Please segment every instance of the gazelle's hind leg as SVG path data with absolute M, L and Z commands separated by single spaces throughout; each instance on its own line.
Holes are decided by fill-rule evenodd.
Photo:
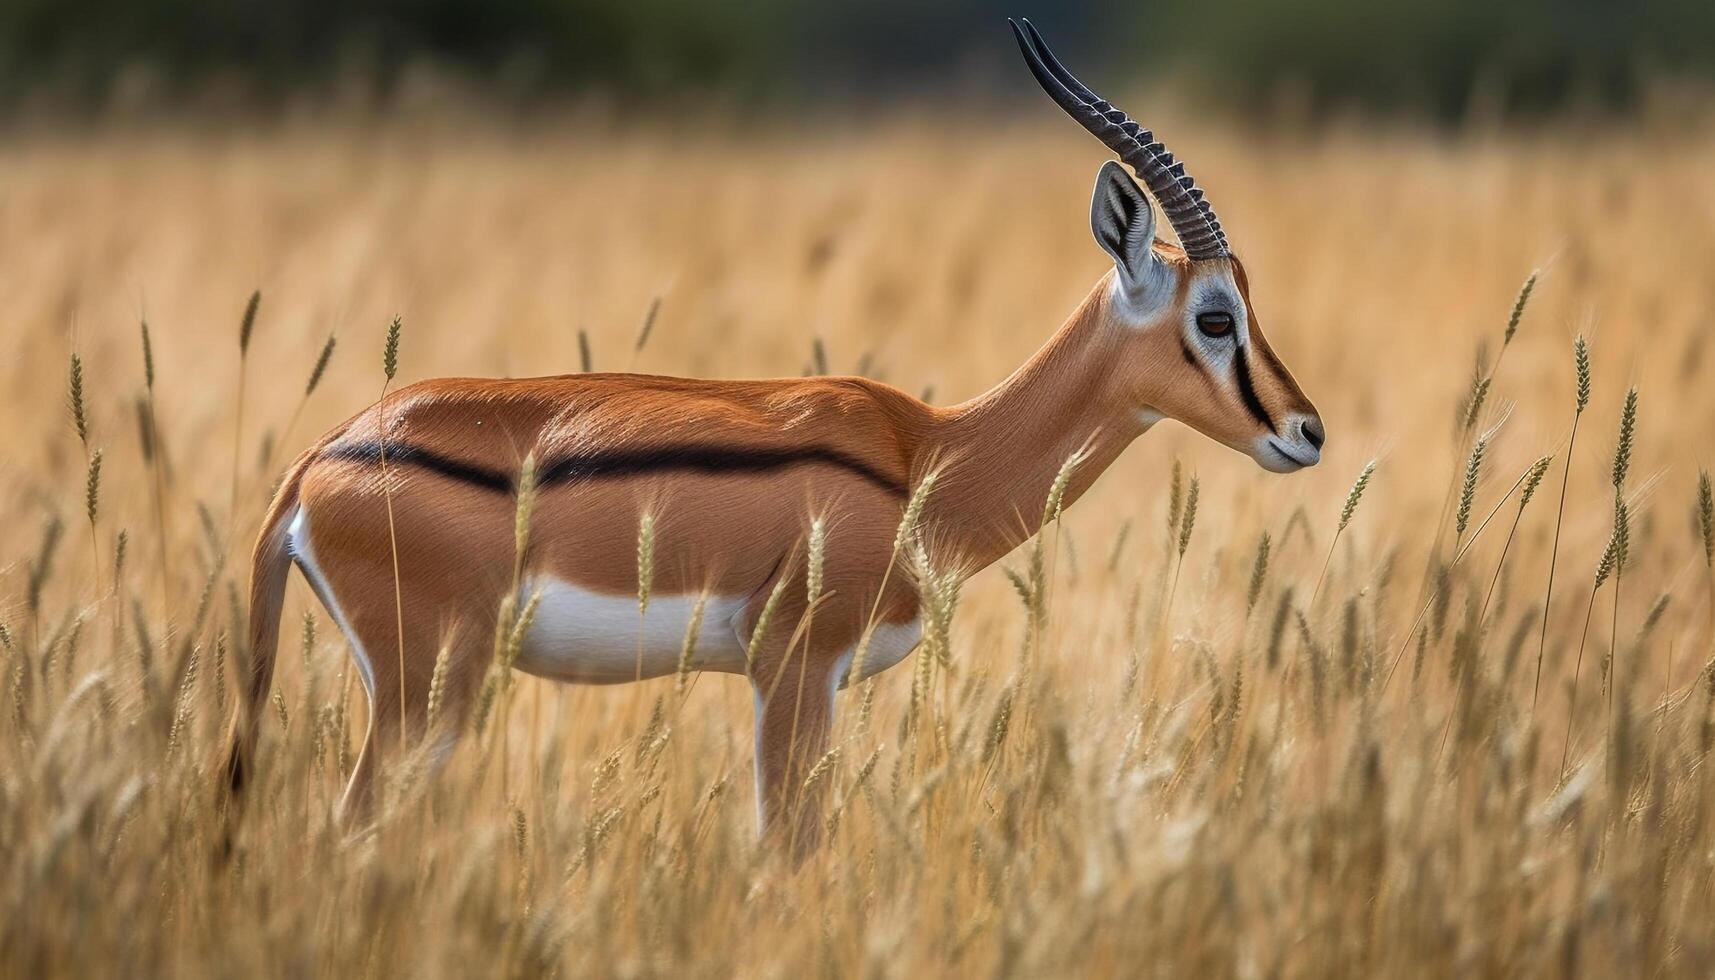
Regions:
M 756 760 L 758 815 L 762 837 L 771 844 L 784 845 L 796 861 L 813 851 L 819 843 L 828 778 L 809 782 L 808 777 L 828 751 L 833 719 L 834 695 L 844 670 L 844 660 L 813 649 L 809 656 L 800 648 L 782 663 L 761 656 L 753 681 L 756 713 Z
M 294 556 L 310 585 L 349 643 L 353 663 L 365 689 L 370 714 L 364 742 L 339 808 L 340 818 L 349 828 L 363 825 L 375 814 L 376 791 L 392 763 L 420 744 L 425 735 L 437 739 L 428 759 L 431 769 L 446 759 L 463 727 L 491 653 L 489 646 L 493 623 L 464 623 L 442 629 L 429 611 L 404 610 L 403 682 L 401 686 L 401 650 L 397 630 L 398 617 L 392 598 L 392 566 L 355 568 L 347 564 L 329 568 L 318 563 L 305 535 L 294 533 Z M 427 731 L 433 675 L 443 650 L 446 657 L 446 673 L 436 698 L 434 732 Z M 346 602 L 341 597 L 367 587 L 374 601 L 377 582 L 385 584 L 386 601 Z
M 399 775 L 398 762 L 414 760 L 416 752 L 423 752 L 424 768 L 414 773 L 416 778 L 429 778 L 447 760 L 465 727 L 490 654 L 486 644 L 474 642 L 475 630 L 465 629 L 453 636 L 416 635 L 408 623 L 404 711 L 400 707 L 399 664 L 396 644 L 372 663 L 376 686 L 370 698 L 369 721 L 364 742 L 339 808 L 340 819 L 349 827 L 358 828 L 373 818 L 387 779 Z M 446 680 L 438 693 L 432 691 L 432 672 L 442 650 L 447 658 Z M 429 722 L 432 695 L 435 715 L 432 729 Z

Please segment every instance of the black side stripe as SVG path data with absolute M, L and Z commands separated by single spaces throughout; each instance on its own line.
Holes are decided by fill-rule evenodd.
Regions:
M 1236 349 L 1234 361 L 1236 381 L 1240 396 L 1250 413 L 1271 432 L 1275 432 L 1275 426 L 1269 414 L 1260 401 L 1253 386 L 1248 363 L 1250 349 L 1247 344 Z
M 569 457 L 551 462 L 539 470 L 538 486 L 545 487 L 607 477 L 624 477 L 659 471 L 690 471 L 706 473 L 764 472 L 804 463 L 818 463 L 842 467 L 897 496 L 907 496 L 906 487 L 862 460 L 828 448 L 814 447 L 783 449 L 737 449 L 706 446 L 682 445 L 629 451 L 616 451 Z M 386 446 L 386 460 L 391 464 L 416 466 L 460 482 L 503 493 L 514 493 L 515 474 L 472 466 L 408 444 Z M 323 459 L 379 463 L 380 447 L 373 442 L 335 446 L 321 454 Z

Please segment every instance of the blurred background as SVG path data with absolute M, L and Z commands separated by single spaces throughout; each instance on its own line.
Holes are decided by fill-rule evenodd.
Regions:
M 951 89 L 961 94 L 1025 89 L 1002 17 L 1028 15 L 1081 67 L 1111 80 L 1176 74 L 1240 110 L 1275 113 L 1285 105 L 1321 112 L 1351 108 L 1408 112 L 1446 122 L 1477 112 L 1528 116 L 1554 110 L 1630 107 L 1666 78 L 1705 84 L 1715 75 L 1715 5 L 1699 0 L 1549 0 L 1376 3 L 1356 0 L 1211 0 L 1194 6 L 1086 0 L 1030 6 L 986 0 L 707 3 L 682 0 L 10 0 L 0 7 L 0 104 L 10 111 L 91 112 L 176 107 L 278 106 L 303 101 L 363 102 L 408 96 L 428 78 L 510 103 L 534 106 L 593 90 L 640 111 L 667 112 L 666 96 L 717 96 L 752 106 L 797 107 L 834 100 L 874 103 L 901 96 L 929 102 Z

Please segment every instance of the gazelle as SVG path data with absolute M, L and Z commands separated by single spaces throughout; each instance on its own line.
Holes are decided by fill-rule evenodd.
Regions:
M 755 693 L 757 802 L 762 833 L 809 845 L 819 825 L 817 800 L 802 797 L 806 774 L 826 749 L 836 690 L 854 673 L 853 652 L 868 630 L 862 675 L 898 664 L 919 643 L 918 601 L 908 573 L 893 573 L 895 533 L 916 480 L 940 467 L 920 520 L 972 570 L 992 563 L 1035 532 L 1020 516 L 1037 513 L 1063 460 L 1084 452 L 1063 500 L 1075 501 L 1134 438 L 1162 419 L 1173 418 L 1281 473 L 1318 462 L 1323 423 L 1264 337 L 1251 305 L 1246 277 L 1204 195 L 1154 136 L 1078 83 L 1028 23 L 1012 25 L 1029 68 L 1054 101 L 1135 170 L 1179 239 L 1177 246 L 1158 240 L 1152 203 L 1117 161 L 1097 173 L 1089 218 L 1095 238 L 1114 263 L 1043 348 L 997 387 L 959 406 L 934 407 L 877 381 L 854 377 L 723 381 L 622 374 L 587 374 L 517 380 L 439 379 L 408 386 L 328 433 L 292 463 L 255 544 L 251 589 L 251 660 L 230 775 L 241 784 L 271 680 L 285 580 L 294 562 L 347 638 L 371 706 L 366 740 L 341 809 L 362 814 L 387 756 L 425 733 L 428 691 L 438 651 L 450 643 L 441 712 L 456 732 L 490 662 L 497 609 L 511 589 L 541 598 L 515 667 L 543 678 L 611 684 L 673 673 L 693 609 L 701 605 L 696 669 L 749 674 Z M 515 485 L 527 454 L 536 461 L 535 502 L 524 582 L 514 580 Z M 806 631 L 805 540 L 818 518 L 825 537 L 822 598 Z M 652 599 L 639 614 L 637 538 L 645 514 L 653 521 Z M 783 580 L 787 586 L 746 660 L 765 603 Z

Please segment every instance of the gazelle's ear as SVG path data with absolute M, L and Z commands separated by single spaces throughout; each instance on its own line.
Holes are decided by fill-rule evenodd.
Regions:
M 1091 206 L 1091 226 L 1095 239 L 1114 260 L 1122 286 L 1133 306 L 1142 309 L 1151 308 L 1159 298 L 1154 295 L 1166 278 L 1166 269 L 1153 255 L 1155 216 L 1149 200 L 1120 163 L 1108 160 L 1099 170 L 1093 191 Z

